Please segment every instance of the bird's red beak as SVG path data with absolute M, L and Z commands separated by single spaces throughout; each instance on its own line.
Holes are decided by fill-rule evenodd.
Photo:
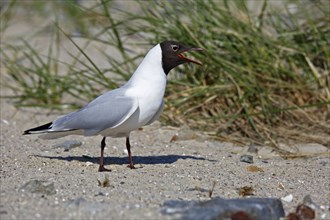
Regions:
M 202 65 L 202 63 L 198 61 L 195 61 L 184 56 L 183 53 L 193 51 L 201 51 L 204 49 L 200 48 L 189 48 L 189 49 L 183 52 L 178 54 L 179 57 L 188 61 L 189 62 L 196 63 L 194 64 Z

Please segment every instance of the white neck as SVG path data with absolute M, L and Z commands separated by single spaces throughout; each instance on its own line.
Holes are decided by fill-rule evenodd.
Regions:
M 127 87 L 126 95 L 133 97 L 138 100 L 139 110 L 138 116 L 139 126 L 142 126 L 150 122 L 155 116 L 159 118 L 159 111 L 162 111 L 162 106 L 166 85 L 166 75 L 163 69 L 162 64 L 162 53 L 160 45 L 158 44 L 149 51 L 131 78 L 123 87 Z
M 130 79 L 127 83 L 127 86 L 139 87 L 143 87 L 147 86 L 148 87 L 153 85 L 156 86 L 165 87 L 163 88 L 165 91 L 166 81 L 166 75 L 163 69 L 162 64 L 162 52 L 161 48 L 159 44 L 158 44 L 150 50 L 144 58 Z

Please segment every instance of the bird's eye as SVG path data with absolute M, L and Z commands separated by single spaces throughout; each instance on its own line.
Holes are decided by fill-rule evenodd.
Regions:
M 171 45 L 173 51 L 176 52 L 179 48 L 179 46 L 175 45 Z

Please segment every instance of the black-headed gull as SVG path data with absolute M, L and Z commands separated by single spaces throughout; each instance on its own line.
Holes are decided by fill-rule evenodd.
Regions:
M 130 149 L 131 148 L 129 138 L 130 132 L 153 122 L 158 119 L 164 108 L 164 96 L 168 72 L 178 65 L 190 62 L 201 65 L 201 63 L 190 59 L 182 55 L 184 52 L 193 51 L 201 51 L 201 48 L 194 48 L 185 46 L 175 41 L 164 41 L 151 49 L 144 58 L 128 82 L 119 88 L 110 91 L 98 97 L 79 110 L 60 117 L 51 122 L 41 126 L 24 131 L 24 134 L 41 134 L 40 138 L 47 139 L 51 139 L 63 137 L 69 135 L 79 135 L 90 136 L 99 135 L 103 136 L 101 143 L 101 154 L 99 164 L 99 171 L 110 171 L 104 167 L 104 150 L 106 137 L 126 137 L 126 146 L 128 153 L 129 167 L 134 169 L 134 165 Z

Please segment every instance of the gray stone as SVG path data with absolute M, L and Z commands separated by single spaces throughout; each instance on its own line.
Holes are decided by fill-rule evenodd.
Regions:
M 52 195 L 56 194 L 56 192 L 55 187 L 53 182 L 38 180 L 32 180 L 24 184 L 20 189 L 21 191 L 25 192 L 37 193 L 47 195 Z
M 247 150 L 249 153 L 258 153 L 258 150 L 257 146 L 253 145 L 250 145 Z
M 253 156 L 249 155 L 243 155 L 240 157 L 240 161 L 242 162 L 249 163 L 253 163 Z
M 176 219 L 184 220 L 193 219 L 214 220 L 227 219 L 231 219 L 233 216 L 238 215 L 248 217 L 249 219 L 262 220 L 266 219 L 271 220 L 277 220 L 280 218 L 285 216 L 284 210 L 281 202 L 279 199 L 271 198 L 249 198 L 229 199 L 225 199 L 217 197 L 208 201 L 193 201 L 173 200 L 165 201 L 161 209 L 161 213 L 165 215 L 171 215 Z
M 329 149 L 326 147 L 320 144 L 314 143 L 310 143 L 308 144 L 302 144 L 298 146 L 297 147 L 299 153 L 304 154 L 319 154 L 328 152 L 329 154 Z

